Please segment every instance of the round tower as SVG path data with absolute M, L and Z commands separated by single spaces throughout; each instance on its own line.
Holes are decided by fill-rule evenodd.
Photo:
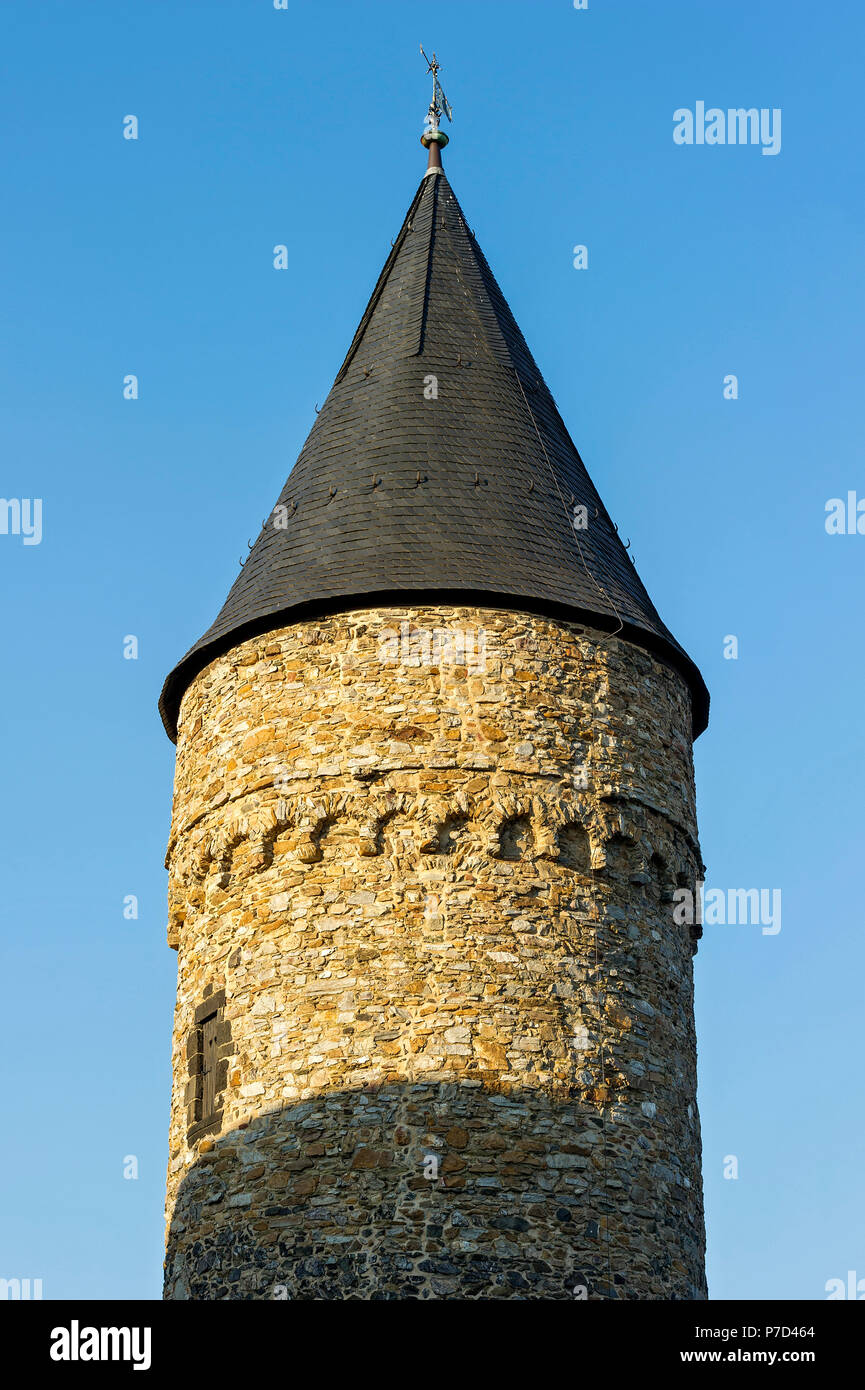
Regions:
M 323 409 L 216 622 L 167 678 L 160 709 L 178 749 L 169 866 L 169 941 L 179 951 L 167 1213 L 166 1298 L 705 1298 L 692 965 L 698 928 L 675 921 L 672 893 L 701 877 L 690 744 L 706 723 L 708 698 L 699 672 L 660 620 L 612 524 L 448 183 L 433 141 L 429 165 Z

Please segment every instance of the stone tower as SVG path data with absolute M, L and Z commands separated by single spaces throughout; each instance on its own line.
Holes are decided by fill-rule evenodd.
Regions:
M 215 623 L 166 679 L 160 711 L 178 752 L 169 848 L 169 943 L 179 951 L 167 1205 L 166 1298 L 698 1299 L 706 1297 L 692 972 L 697 930 L 673 921 L 672 892 L 700 877 L 691 747 L 707 722 L 708 696 L 698 670 L 661 621 L 600 499 L 445 176 L 434 126 L 426 171 L 323 408 Z

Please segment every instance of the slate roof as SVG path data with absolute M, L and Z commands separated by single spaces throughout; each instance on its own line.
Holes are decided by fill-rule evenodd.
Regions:
M 166 678 L 159 706 L 169 736 L 175 738 L 180 700 L 191 679 L 210 661 L 246 638 L 307 617 L 387 603 L 464 602 L 583 620 L 642 645 L 682 672 L 692 690 L 695 737 L 708 722 L 708 694 L 699 672 L 658 616 L 559 415 L 558 410 L 442 170 L 428 172 L 419 186 L 341 368 L 278 500 L 288 513 L 271 512 L 214 623 Z M 573 505 L 588 506 L 588 529 L 574 531 Z

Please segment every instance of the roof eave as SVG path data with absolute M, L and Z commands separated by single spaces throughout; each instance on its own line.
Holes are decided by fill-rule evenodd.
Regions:
M 261 615 L 189 651 L 166 678 L 158 703 L 162 722 L 171 741 L 177 742 L 177 722 L 184 694 L 195 677 L 213 661 L 246 640 L 299 622 L 372 608 L 448 604 L 523 612 L 567 622 L 578 622 L 615 635 L 651 653 L 680 674 L 691 692 L 693 740 L 707 728 L 710 696 L 698 667 L 677 643 L 630 621 L 621 624 L 610 616 L 547 599 L 467 588 L 421 588 L 386 590 L 305 601 Z

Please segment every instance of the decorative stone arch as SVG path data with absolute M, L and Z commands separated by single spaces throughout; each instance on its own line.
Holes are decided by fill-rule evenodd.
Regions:
M 251 872 L 268 867 L 273 857 L 273 844 L 285 822 L 287 809 L 281 801 L 277 804 L 269 803 L 261 808 L 250 818 L 248 837 L 253 844 L 253 851 L 249 858 L 249 868 Z M 281 818 L 280 811 L 284 813 Z
M 370 798 L 359 818 L 359 853 L 364 856 L 375 856 L 384 853 L 383 834 L 385 829 L 397 816 L 412 814 L 414 809 L 412 799 L 405 794 L 390 792 Z
M 588 830 L 579 816 L 574 815 L 559 826 L 557 833 L 558 863 L 562 868 L 587 876 L 592 873 L 592 841 Z
M 190 874 L 197 879 L 202 880 L 206 877 L 213 859 L 212 846 L 213 834 L 209 829 L 203 828 L 190 845 Z
M 455 795 L 449 798 L 436 797 L 418 800 L 418 818 L 419 824 L 418 849 L 420 854 L 448 855 L 454 850 L 453 835 L 457 827 L 464 827 L 474 820 L 476 807 L 475 799 L 460 789 Z
M 354 800 L 346 793 L 325 794 L 318 796 L 305 795 L 298 798 L 294 811 L 295 836 L 294 847 L 298 858 L 305 863 L 319 862 L 323 857 L 321 842 L 328 829 L 332 826 L 351 817 Z
M 647 865 L 649 879 L 648 892 L 662 906 L 673 902 L 674 874 L 671 857 L 671 846 L 665 839 L 661 840 L 656 839 L 649 855 Z
M 550 803 L 544 796 L 535 796 L 532 801 L 535 849 L 535 858 L 556 863 L 559 856 L 559 849 L 557 841 L 557 831 L 562 819 L 558 805 Z
M 221 889 L 227 887 L 231 873 L 234 851 L 245 837 L 246 825 L 245 818 L 234 814 L 218 829 L 211 839 L 209 847 L 210 862 L 208 869 L 215 864 L 217 873 L 216 886 Z
M 587 874 L 591 872 L 591 858 L 594 833 L 584 800 L 549 803 L 537 797 L 535 803 L 538 810 L 537 857 L 558 864 L 561 868 L 573 870 Z
M 508 828 L 520 823 L 527 827 L 530 844 L 530 850 L 534 850 L 534 805 L 530 798 L 523 799 L 512 795 L 502 795 L 489 804 L 478 818 L 486 833 L 486 849 L 492 858 L 506 859 L 524 857 L 509 854 L 507 842 Z

